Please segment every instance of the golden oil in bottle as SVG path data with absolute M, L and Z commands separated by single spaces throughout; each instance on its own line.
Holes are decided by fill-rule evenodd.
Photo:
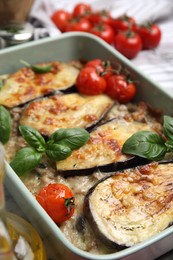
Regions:
M 12 242 L 10 238 L 6 224 L 5 207 L 4 193 L 3 186 L 3 180 L 5 172 L 5 167 L 3 153 L 3 149 L 1 145 L 0 148 L 0 260 L 10 260 L 14 259 L 13 257 Z

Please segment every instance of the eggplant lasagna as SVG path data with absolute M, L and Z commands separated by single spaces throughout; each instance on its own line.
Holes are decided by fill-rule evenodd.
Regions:
M 144 163 L 134 156 L 127 156 L 121 152 L 122 145 L 132 134 L 140 130 L 150 130 L 161 133 L 162 129 L 160 122 L 160 117 L 156 114 L 143 102 L 136 104 L 120 104 L 105 95 L 93 96 L 80 95 L 74 87 L 79 68 L 73 63 L 52 62 L 47 64 L 52 66 L 48 73 L 37 74 L 27 67 L 22 68 L 15 73 L 2 78 L 3 86 L 0 91 L 0 104 L 9 110 L 12 120 L 12 132 L 9 141 L 4 145 L 8 163 L 12 160 L 19 149 L 26 146 L 26 142 L 19 133 L 18 126 L 23 125 L 31 126 L 39 131 L 45 138 L 51 135 L 56 129 L 79 127 L 87 129 L 90 133 L 90 137 L 86 145 L 75 151 L 66 159 L 52 164 L 47 158 L 43 157 L 42 161 L 33 171 L 21 176 L 21 179 L 32 194 L 35 195 L 43 187 L 50 183 L 63 183 L 69 186 L 74 194 L 76 207 L 75 212 L 69 220 L 62 223 L 59 227 L 68 239 L 78 248 L 96 254 L 105 254 L 113 252 L 122 248 L 131 246 L 144 240 L 167 227 L 173 219 L 172 191 L 173 175 L 173 165 L 153 163 L 149 164 Z

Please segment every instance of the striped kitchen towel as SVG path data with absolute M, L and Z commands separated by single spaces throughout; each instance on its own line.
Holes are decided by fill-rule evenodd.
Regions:
M 158 24 L 162 32 L 162 37 L 160 45 L 156 49 L 143 51 L 134 59 L 132 61 L 138 68 L 157 83 L 168 93 L 173 96 L 173 0 L 107 0 L 84 0 L 83 2 L 89 3 L 92 6 L 93 10 L 99 10 L 106 9 L 110 11 L 113 17 L 117 17 L 121 15 L 126 14 L 135 18 L 138 24 L 141 24 L 148 21 L 152 21 Z M 64 9 L 71 12 L 76 4 L 83 1 L 79 0 L 35 0 L 29 16 L 29 22 L 34 26 L 33 39 L 35 40 L 46 37 L 53 37 L 61 34 L 61 33 L 50 19 L 51 15 L 58 9 Z M 3 46 L 2 38 L 1 40 L 1 46 Z
M 82 2 L 88 3 L 92 6 L 94 10 L 99 10 L 106 9 L 110 11 L 113 17 L 117 17 L 121 15 L 126 14 L 132 16 L 136 19 L 137 23 L 141 24 L 147 21 L 152 21 L 158 24 L 161 29 L 162 33 L 162 37 L 160 45 L 156 49 L 152 50 L 148 50 L 140 52 L 138 56 L 131 61 L 143 72 L 157 83 L 168 93 L 173 96 L 173 0 L 111 0 L 107 1 L 103 0 L 86 0 Z M 30 16 L 31 22 L 36 21 L 42 25 L 45 29 L 44 33 L 51 36 L 55 36 L 61 34 L 61 33 L 56 27 L 53 23 L 50 18 L 55 11 L 59 9 L 64 9 L 70 12 L 72 11 L 74 6 L 82 0 L 36 0 L 31 11 Z M 34 38 L 39 38 L 39 31 L 39 27 L 37 33 Z M 43 29 L 40 28 L 41 33 Z

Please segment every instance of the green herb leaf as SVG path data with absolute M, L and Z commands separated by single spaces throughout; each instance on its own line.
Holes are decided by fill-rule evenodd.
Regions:
M 10 164 L 14 171 L 20 176 L 21 176 L 26 173 L 32 170 L 40 163 L 42 156 L 42 154 L 37 152 L 36 150 L 30 147 L 26 147 L 24 148 L 23 148 L 16 153 L 15 157 L 11 163 Z
M 22 25 L 19 25 L 15 24 L 17 25 L 13 25 L 9 24 L 11 25 L 6 25 L 4 28 L 4 26 L 0 28 L 1 29 L 7 31 L 9 33 L 14 34 L 18 33 L 23 29 Z
M 56 161 L 63 160 L 70 156 L 72 151 L 71 150 L 69 147 L 58 144 L 53 144 L 47 143 L 46 150 L 46 154 L 50 160 Z
M 33 147 L 39 152 L 44 152 L 45 150 L 45 141 L 41 134 L 35 129 L 29 126 L 19 126 L 19 130 L 24 139 L 26 140 L 29 145 Z
M 88 141 L 89 137 L 89 133 L 84 129 L 80 128 L 73 128 L 69 129 L 60 129 L 55 132 L 50 136 L 50 140 L 52 140 L 56 143 L 60 144 L 64 146 L 68 146 L 72 150 L 77 149 L 84 145 Z
M 0 106 L 0 143 L 1 141 L 3 145 L 4 144 L 7 143 L 10 137 L 11 129 L 11 119 L 10 114 L 7 109 L 6 109 L 2 106 Z
M 2 89 L 3 85 L 3 81 L 4 80 L 0 79 L 0 91 Z
M 41 74 L 42 73 L 46 73 L 51 71 L 52 67 L 52 65 L 40 66 L 42 65 L 32 65 L 31 68 L 34 72 Z
M 173 142 L 173 118 L 169 116 L 164 116 L 163 131 L 165 135 L 168 139 L 168 140 L 172 140 Z
M 52 65 L 32 65 L 27 62 L 23 60 L 20 60 L 20 62 L 24 64 L 26 66 L 32 69 L 35 73 L 40 73 L 38 74 L 50 72 L 52 68 Z
M 173 151 L 173 141 L 167 141 L 166 143 L 165 141 L 165 145 L 168 149 L 168 153 L 170 151 Z
M 165 147 L 164 141 L 159 135 L 153 132 L 147 131 L 139 131 L 130 137 L 124 144 L 122 148 L 122 152 L 128 154 L 136 155 L 150 160 L 158 160 L 162 159 L 165 154 L 167 150 L 166 145 Z

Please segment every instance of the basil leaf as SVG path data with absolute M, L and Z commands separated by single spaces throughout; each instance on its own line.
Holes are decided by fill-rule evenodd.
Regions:
M 54 142 L 62 145 L 70 147 L 72 150 L 77 149 L 84 145 L 88 141 L 89 137 L 89 134 L 85 129 L 81 128 L 62 129 L 64 128 L 60 129 L 55 132 L 50 136 L 50 140 L 54 140 Z
M 131 136 L 124 144 L 122 148 L 122 152 L 128 154 L 136 155 L 150 160 L 158 160 L 162 159 L 165 154 L 167 150 L 166 145 L 165 147 L 164 141 L 159 135 L 153 132 L 147 131 L 139 131 Z
M 0 91 L 2 89 L 3 85 L 3 81 L 4 80 L 0 79 Z
M 166 142 L 165 143 L 166 148 L 167 147 L 169 151 L 167 152 L 172 151 L 173 151 L 173 141 L 168 141 Z
M 40 73 L 38 74 L 50 72 L 52 68 L 52 65 L 40 66 L 42 65 L 31 65 L 31 69 L 36 73 Z
M 173 118 L 169 116 L 164 116 L 163 131 L 165 135 L 168 139 L 173 141 Z
M 72 151 L 71 150 L 69 147 L 58 144 L 47 144 L 46 151 L 46 155 L 47 155 L 49 159 L 56 161 L 63 160 L 70 156 Z
M 42 154 L 37 152 L 34 148 L 28 147 L 24 147 L 26 148 L 23 148 L 16 153 L 15 157 L 11 163 L 10 164 L 14 171 L 20 176 L 21 176 L 27 172 L 31 171 L 32 170 L 40 163 L 42 156 Z
M 2 106 L 0 106 L 0 143 L 1 141 L 3 145 L 4 144 L 7 143 L 10 137 L 11 129 L 11 119 L 10 114 L 7 109 L 6 109 Z
M 32 65 L 25 61 L 24 60 L 20 60 L 20 62 L 24 64 L 26 66 L 30 68 L 36 73 L 41 73 L 39 74 L 43 73 L 46 73 L 51 71 L 52 67 L 52 65 Z
M 26 140 L 29 145 L 33 147 L 39 152 L 44 152 L 45 150 L 45 141 L 41 134 L 35 129 L 29 126 L 19 126 L 19 130 L 24 139 Z

